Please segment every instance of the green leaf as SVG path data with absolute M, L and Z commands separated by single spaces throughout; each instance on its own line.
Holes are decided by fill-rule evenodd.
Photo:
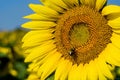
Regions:
M 54 73 L 50 75 L 46 80 L 54 80 Z
M 16 62 L 14 65 L 15 70 L 17 70 L 18 74 L 18 76 L 17 77 L 21 80 L 23 80 L 26 76 L 27 70 L 26 69 L 26 65 L 24 63 L 20 62 Z

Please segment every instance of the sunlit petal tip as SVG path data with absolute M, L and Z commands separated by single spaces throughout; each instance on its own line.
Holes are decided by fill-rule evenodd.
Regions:
M 28 6 L 32 9 L 34 7 L 36 7 L 34 6 L 39 4 L 36 4 L 30 3 Z
M 34 19 L 38 17 L 39 19 L 39 15 L 35 14 L 32 14 L 25 16 L 22 18 L 30 19 L 34 18 Z
M 109 6 L 105 6 L 102 11 L 102 15 L 108 15 L 114 13 L 120 13 L 120 6 L 114 5 L 107 5 Z
M 21 25 L 21 27 L 25 28 L 26 23 L 25 23 Z
M 47 17 L 58 18 L 59 14 L 58 12 L 46 6 L 39 4 L 29 4 L 29 6 L 32 10 L 38 14 L 41 14 L 47 16 Z M 48 16 L 48 14 L 49 14 L 49 15 Z
M 26 57 L 24 61 L 25 62 L 31 62 L 31 61 L 30 57 Z
M 41 29 L 44 28 L 42 29 L 47 28 L 51 28 L 57 25 L 56 23 L 48 21 L 29 21 L 29 22 L 22 24 L 23 29 L 24 28 L 35 29 Z
M 108 21 L 108 25 L 112 27 L 114 29 L 115 28 L 116 29 L 120 29 L 120 17 L 117 18 L 112 20 L 110 20 Z

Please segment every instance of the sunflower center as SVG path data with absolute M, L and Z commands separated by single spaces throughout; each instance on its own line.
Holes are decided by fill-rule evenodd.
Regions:
M 107 44 L 111 42 L 110 40 L 112 32 L 112 28 L 107 25 L 107 20 L 97 11 L 86 6 L 80 6 L 71 9 L 67 11 L 62 15 L 61 16 L 57 23 L 55 34 L 55 38 L 57 47 L 57 50 L 62 54 L 65 59 L 69 59 L 70 60 L 74 63 L 80 64 L 81 63 L 88 63 L 92 60 L 93 60 L 98 57 L 101 52 L 103 51 Z
M 90 35 L 89 34 L 89 30 L 87 29 L 89 29 L 87 25 L 88 24 L 81 23 L 77 23 L 79 24 L 75 24 L 73 25 L 71 30 L 70 31 L 70 36 L 71 44 L 74 45 L 80 46 L 85 44 L 88 40 Z

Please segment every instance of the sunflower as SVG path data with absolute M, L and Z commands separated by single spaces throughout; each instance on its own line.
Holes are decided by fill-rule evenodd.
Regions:
M 106 5 L 107 1 L 108 0 L 41 0 L 42 4 L 30 4 L 29 6 L 35 13 L 29 15 L 24 17 L 25 18 L 32 20 L 21 25 L 25 28 L 31 29 L 24 37 L 22 41 L 24 42 L 23 44 L 23 48 L 24 48 L 27 55 L 25 62 L 32 62 L 28 69 L 31 71 L 36 72 L 40 79 L 40 80 L 44 80 L 49 76 L 54 73 L 54 80 L 101 80 L 114 79 L 112 72 L 114 68 L 114 66 L 120 66 L 120 6 L 114 5 Z

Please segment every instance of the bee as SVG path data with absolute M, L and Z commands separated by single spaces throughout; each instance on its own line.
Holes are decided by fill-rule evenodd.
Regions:
M 69 51 L 69 55 L 71 56 L 75 55 L 75 49 L 73 48 L 72 47 Z

